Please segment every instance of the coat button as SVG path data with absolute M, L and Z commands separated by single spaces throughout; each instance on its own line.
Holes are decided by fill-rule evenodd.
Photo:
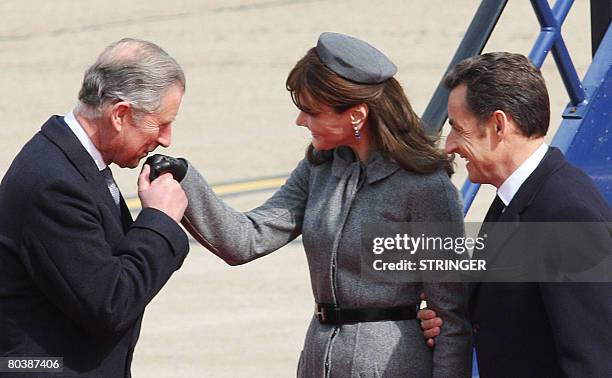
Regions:
M 473 328 L 472 329 L 473 333 L 475 334 L 479 333 L 480 329 L 480 326 L 477 322 L 476 324 L 473 324 Z

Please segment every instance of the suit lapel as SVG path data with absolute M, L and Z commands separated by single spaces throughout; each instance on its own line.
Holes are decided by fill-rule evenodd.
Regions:
M 484 253 L 487 253 L 487 261 L 492 262 L 502 250 L 504 246 L 510 238 L 519 228 L 521 220 L 521 216 L 532 203 L 537 194 L 550 175 L 567 163 L 561 152 L 556 148 L 550 147 L 541 162 L 531 175 L 526 179 L 504 211 L 494 223 L 483 223 L 479 236 L 486 232 L 487 236 L 487 244 Z M 480 286 L 480 282 L 475 282 L 470 285 L 472 296 L 472 301 L 476 301 L 478 290 Z M 484 220 L 486 221 L 492 209 L 491 207 Z M 473 303 L 472 308 L 477 304 Z
M 510 217 L 515 216 L 519 216 L 530 206 L 543 185 L 553 173 L 567 163 L 561 152 L 557 148 L 551 147 L 546 154 L 538 166 L 521 186 L 508 206 L 507 212 L 510 209 Z M 504 217 L 502 216 L 499 221 L 503 222 Z
M 505 210 L 488 230 L 487 246 L 488 260 L 493 261 L 498 254 L 503 250 L 504 245 L 508 240 L 519 228 L 522 214 L 529 208 L 537 194 L 550 175 L 564 165 L 565 160 L 559 150 L 555 148 L 550 148 L 538 166 L 521 186 Z
M 115 203 L 103 177 L 93 159 L 60 116 L 53 116 L 42 126 L 41 133 L 61 149 L 73 165 L 80 173 L 90 185 L 91 188 L 104 203 L 116 216 L 118 220 L 122 215 Z

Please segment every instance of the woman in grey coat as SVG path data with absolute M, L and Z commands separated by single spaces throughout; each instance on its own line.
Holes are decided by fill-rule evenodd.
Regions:
M 466 314 L 466 292 L 463 284 L 439 283 L 374 282 L 361 274 L 360 257 L 360 228 L 363 222 L 463 222 L 456 190 L 448 178 L 452 170 L 450 160 L 425 133 L 419 119 L 413 111 L 399 83 L 393 78 L 396 68 L 382 53 L 364 42 L 348 36 L 334 33 L 323 33 L 316 48 L 310 49 L 289 74 L 286 85 L 300 111 L 296 123 L 312 132 L 312 141 L 306 155 L 280 189 L 261 206 L 245 213 L 234 210 L 219 199 L 202 176 L 183 160 L 160 156 L 161 165 L 180 165 L 185 175 L 181 182 L 190 202 L 182 223 L 200 243 L 231 265 L 243 264 L 279 249 L 301 234 L 309 266 L 316 311 L 308 329 L 298 367 L 298 377 L 452 377 L 471 376 L 471 336 Z M 427 295 L 429 305 L 445 322 L 433 350 L 427 347 L 414 313 L 422 291 Z

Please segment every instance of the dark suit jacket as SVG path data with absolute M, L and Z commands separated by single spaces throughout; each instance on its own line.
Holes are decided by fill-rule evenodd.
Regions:
M 473 286 L 470 304 L 476 350 L 480 374 L 484 377 L 612 377 L 612 286 L 607 283 L 505 283 L 484 282 Z M 504 227 L 512 227 L 511 223 L 521 222 L 610 222 L 612 218 L 610 208 L 589 177 L 577 168 L 568 163 L 558 149 L 551 148 L 534 172 L 528 177 L 497 222 L 510 222 Z M 507 247 L 519 237 L 513 234 L 495 253 L 502 257 L 509 252 Z M 541 240 L 552 242 L 549 235 L 542 235 Z M 584 251 L 585 256 L 591 252 Z
M 122 198 L 119 211 L 94 161 L 60 117 L 52 116 L 25 146 L 13 161 L 0 186 L 0 314 L 0 356 L 51 356 L 64 358 L 64 372 L 59 376 L 128 377 L 134 347 L 138 337 L 144 308 L 184 260 L 189 248 L 187 237 L 177 223 L 160 211 L 149 208 L 142 210 L 134 223 Z

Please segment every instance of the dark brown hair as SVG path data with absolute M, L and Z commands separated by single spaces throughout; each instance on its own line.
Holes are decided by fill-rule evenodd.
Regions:
M 393 77 L 379 84 L 362 84 L 353 82 L 341 77 L 322 64 L 314 48 L 311 48 L 290 72 L 286 81 L 286 89 L 290 91 L 294 103 L 300 110 L 311 113 L 316 111 L 306 98 L 311 98 L 318 102 L 329 106 L 339 113 L 359 104 L 366 104 L 369 110 L 368 117 L 368 125 L 375 146 L 385 159 L 392 159 L 405 170 L 420 173 L 431 173 L 444 168 L 449 175 L 453 173 L 452 158 L 436 147 L 438 137 L 427 136 L 420 119 L 413 110 L 400 84 Z M 323 151 L 316 151 L 311 143 L 307 150 L 306 157 L 312 164 L 319 164 L 331 159 L 331 153 Z
M 446 76 L 444 80 L 444 85 L 451 90 L 462 84 L 466 84 L 466 101 L 469 111 L 475 115 L 481 122 L 487 121 L 496 110 L 501 110 L 510 115 L 519 126 L 522 134 L 526 137 L 541 137 L 546 135 L 549 126 L 550 114 L 549 98 L 544 79 L 539 69 L 532 64 L 526 57 L 520 54 L 504 52 L 493 52 L 466 59 L 457 64 Z

